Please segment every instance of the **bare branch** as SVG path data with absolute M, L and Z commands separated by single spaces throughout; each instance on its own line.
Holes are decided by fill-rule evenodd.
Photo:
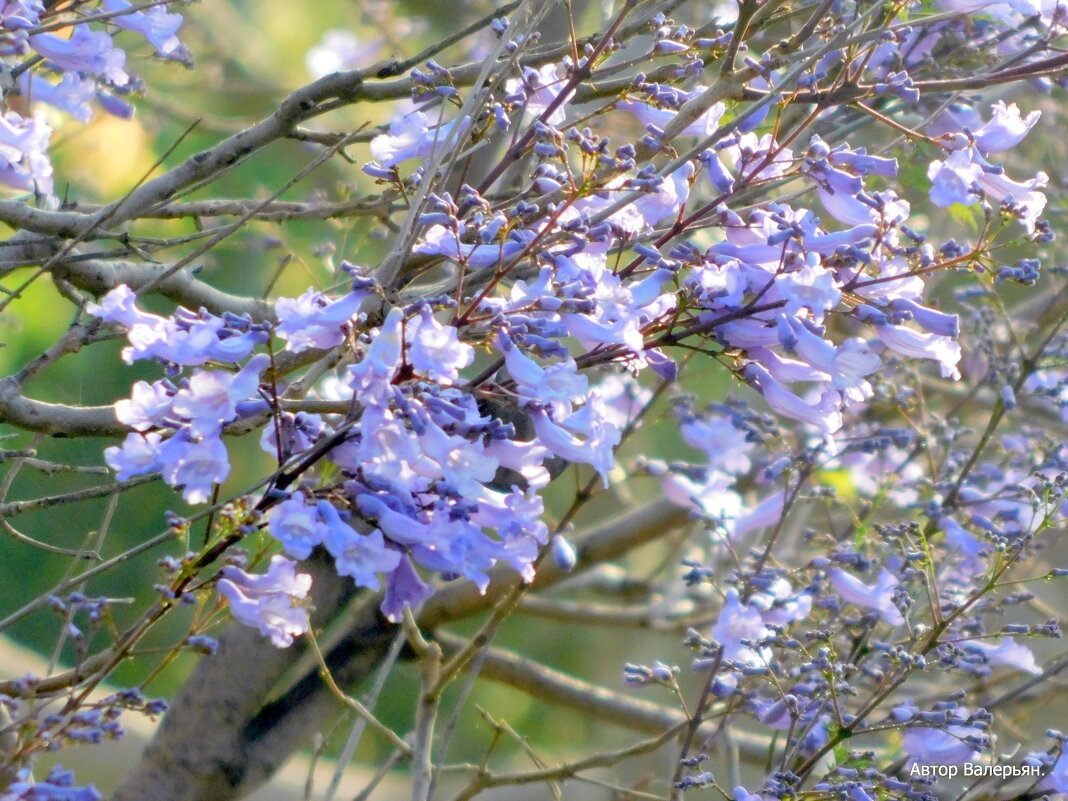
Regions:
M 507 684 L 536 698 L 558 706 L 582 710 L 586 715 L 633 730 L 655 735 L 687 723 L 689 719 L 682 711 L 644 700 L 633 698 L 575 678 L 532 661 L 527 657 L 499 648 L 490 648 L 482 667 L 482 675 L 492 680 Z M 768 753 L 768 740 L 762 737 L 738 731 L 733 735 L 741 747 L 751 758 L 764 759 Z M 455 636 L 439 632 L 438 640 L 447 654 L 456 653 L 467 641 Z M 706 722 L 700 731 L 712 732 L 716 726 Z
M 58 436 L 121 436 L 128 430 L 116 419 L 113 407 L 109 406 L 81 407 L 50 403 L 26 398 L 21 392 L 21 385 L 12 377 L 0 378 L 0 421 L 28 431 L 33 431 Z
M 244 719 L 227 718 L 232 731 L 206 735 L 201 716 L 215 704 L 216 685 L 243 675 L 252 683 L 273 684 L 258 676 L 264 669 L 274 670 L 276 650 L 257 635 L 230 634 L 233 623 L 224 636 L 239 641 L 246 650 L 231 646 L 202 661 L 168 713 L 149 753 L 112 800 L 142 799 L 148 794 L 157 801 L 219 801 L 250 791 L 267 780 L 285 759 L 317 730 L 338 703 L 314 670 L 268 703 L 262 692 L 254 703 L 239 707 Z M 687 521 L 688 511 L 663 499 L 618 517 L 576 539 L 577 571 L 586 570 L 651 541 Z M 347 633 L 327 651 L 326 662 L 339 686 L 356 686 L 375 668 L 393 640 L 393 628 L 378 612 L 380 597 L 365 598 L 353 612 L 345 612 L 351 622 Z M 500 567 L 491 571 L 492 582 L 484 596 L 473 585 L 453 584 L 444 587 L 427 602 L 417 619 L 421 628 L 429 631 L 447 622 L 488 610 L 520 581 L 512 570 Z M 533 587 L 547 587 L 572 575 L 547 562 L 540 570 Z M 318 615 L 331 615 L 346 596 L 335 589 L 333 606 L 316 598 Z M 340 585 L 338 575 L 317 568 L 315 586 Z M 233 688 L 218 688 L 224 706 Z M 296 646 L 286 653 L 291 663 L 300 656 Z M 189 774 L 195 765 L 195 779 Z
M 247 315 L 257 321 L 269 321 L 275 318 L 273 306 L 260 299 L 227 293 L 195 278 L 189 270 L 178 270 L 167 277 L 156 287 L 159 293 L 192 310 L 203 308 L 216 315 L 228 312 L 239 315 Z M 65 279 L 76 287 L 97 294 L 104 294 L 120 284 L 125 284 L 135 291 L 149 285 L 167 270 L 166 266 L 93 259 L 80 261 L 66 260 L 60 261 L 51 268 L 53 275 Z

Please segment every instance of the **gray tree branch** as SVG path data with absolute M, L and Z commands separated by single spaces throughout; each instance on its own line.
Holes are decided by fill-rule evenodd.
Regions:
M 111 801 L 128 801 L 150 797 L 157 801 L 222 801 L 247 794 L 266 781 L 293 751 L 309 740 L 335 710 L 338 702 L 313 670 L 268 701 L 264 693 L 286 670 L 277 660 L 291 666 L 301 659 L 303 649 L 297 646 L 280 652 L 254 632 L 251 637 L 230 631 L 241 626 L 232 623 L 225 634 L 228 646 L 202 661 L 169 711 L 144 760 L 129 777 Z M 575 572 L 587 570 L 657 538 L 688 520 L 688 512 L 665 499 L 646 505 L 594 529 L 575 541 L 579 557 Z M 325 658 L 340 686 L 355 686 L 365 679 L 384 656 L 393 637 L 393 628 L 378 612 L 380 597 L 365 598 L 351 613 L 351 625 Z M 486 611 L 520 582 L 518 576 L 506 567 L 493 569 L 491 584 L 484 596 L 468 583 L 444 586 L 425 605 L 418 617 L 420 627 L 428 632 L 448 622 Z M 318 596 L 316 627 L 335 615 L 344 598 L 336 576 L 317 568 L 315 587 L 330 586 L 331 605 Z M 539 570 L 533 589 L 547 588 L 571 575 L 546 560 Z M 216 693 L 227 708 L 226 726 L 205 725 L 202 716 L 214 707 Z M 237 707 L 234 693 L 243 699 Z

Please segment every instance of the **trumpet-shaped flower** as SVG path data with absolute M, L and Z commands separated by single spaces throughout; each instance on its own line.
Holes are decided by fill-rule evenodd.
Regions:
M 165 57 L 175 54 L 182 46 L 176 34 L 183 23 L 183 18 L 180 14 L 168 12 L 164 6 L 153 6 L 142 11 L 136 10 L 131 11 L 134 7 L 126 0 L 102 0 L 101 7 L 106 12 L 124 12 L 110 18 L 109 22 L 121 28 L 141 34 L 156 48 L 158 54 Z
M 224 567 L 217 586 L 219 593 L 228 600 L 232 614 L 242 624 L 256 628 L 278 648 L 290 647 L 295 637 L 309 630 L 308 610 L 298 602 L 307 598 L 311 585 L 311 576 L 296 572 L 296 563 L 277 554 L 271 560 L 267 573 L 260 575 L 251 574 L 233 566 Z
M 31 34 L 29 41 L 34 50 L 63 69 L 75 72 L 88 73 L 104 79 L 118 86 L 125 86 L 130 79 L 123 69 L 126 57 L 125 51 L 114 47 L 111 36 L 104 31 L 94 30 L 83 24 L 74 26 L 69 39 L 50 33 Z
M 893 601 L 895 591 L 899 585 L 898 581 L 886 568 L 881 571 L 875 584 L 870 586 L 865 584 L 855 576 L 839 568 L 834 568 L 829 573 L 832 586 L 837 594 L 848 603 L 878 611 L 883 620 L 892 625 L 900 625 L 904 623 L 904 617 Z

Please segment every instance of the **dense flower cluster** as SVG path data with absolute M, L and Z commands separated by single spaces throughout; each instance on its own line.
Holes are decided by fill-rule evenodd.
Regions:
M 456 278 L 457 295 L 390 307 L 370 272 L 345 264 L 354 281 L 348 294 L 334 298 L 315 291 L 277 301 L 272 326 L 181 309 L 170 319 L 142 312 L 129 288 L 120 285 L 88 311 L 127 330 L 126 361 L 151 357 L 166 366 L 168 378 L 134 385 L 131 397 L 115 404 L 116 417 L 134 431 L 106 457 L 121 479 L 156 470 L 191 503 L 205 503 L 230 472 L 222 434 L 235 421 L 269 418 L 261 444 L 299 483 L 268 493 L 266 529 L 290 558 L 305 559 L 319 546 L 331 555 L 338 572 L 383 595 L 382 610 L 391 621 L 432 595 L 430 574 L 473 581 L 484 592 L 492 565 L 504 562 L 529 580 L 548 537 L 540 494 L 560 461 L 591 466 L 607 487 L 616 468 L 615 450 L 648 390 L 626 390 L 616 375 L 589 369 L 613 363 L 669 381 L 678 373 L 671 345 L 701 334 L 776 415 L 802 423 L 812 434 L 808 457 L 871 476 L 909 464 L 908 446 L 863 421 L 876 376 L 911 358 L 931 360 L 944 378 L 961 378 L 960 318 L 925 301 L 925 277 L 969 251 L 952 240 L 936 248 L 909 226 L 910 203 L 893 190 L 898 161 L 814 135 L 800 148 L 755 131 L 760 115 L 720 132 L 729 108 L 716 101 L 675 135 L 715 140 L 713 146 L 664 175 L 636 162 L 640 148 L 654 148 L 682 111 L 709 90 L 699 85 L 685 91 L 639 79 L 615 107 L 641 121 L 649 135 L 621 146 L 588 129 L 569 128 L 572 62 L 521 71 L 494 105 L 495 127 L 529 126 L 534 158 L 528 185 L 542 200 L 495 207 L 474 186 L 429 194 L 413 254 L 438 261 Z M 766 673 L 787 628 L 815 611 L 897 627 L 905 624 L 919 573 L 907 557 L 876 566 L 861 553 L 840 550 L 821 558 L 801 590 L 783 574 L 761 569 L 727 592 L 720 619 L 702 646 L 721 664 L 715 692 L 730 697 L 744 677 Z M 716 542 L 740 542 L 753 532 L 779 525 L 797 493 L 780 488 L 784 467 L 756 461 L 770 424 L 743 404 L 700 411 L 678 405 L 683 439 L 709 459 L 700 465 L 645 463 L 667 495 L 709 523 Z M 1042 238 L 1045 175 L 1017 184 L 987 158 L 1016 146 L 1039 119 L 998 101 L 988 121 L 946 112 L 935 145 L 946 154 L 928 169 L 934 206 L 996 201 L 1034 237 Z M 235 616 L 285 646 L 306 627 L 307 580 L 279 555 L 258 578 L 229 567 L 219 585 Z M 474 134 L 483 122 L 418 110 L 398 115 L 370 144 L 369 174 L 403 187 L 410 164 Z M 339 411 L 322 415 L 287 408 L 285 382 L 255 350 L 273 335 L 285 353 L 346 348 L 355 361 L 318 390 Z M 805 699 L 786 704 L 747 693 L 745 704 L 765 724 L 806 732 L 801 747 L 811 752 L 828 743 L 833 725 L 822 697 L 829 685 L 805 679 Z M 944 591 L 965 599 L 978 575 L 985 544 L 947 508 L 932 518 L 957 556 L 939 580 Z M 980 669 L 1010 661 L 1034 668 L 1033 656 L 1010 638 L 991 642 L 981 630 L 961 629 L 954 659 Z M 800 180 L 821 211 L 782 199 L 739 213 L 728 199 L 740 187 L 789 178 Z M 966 714 L 938 728 L 912 730 L 906 745 L 916 754 L 973 723 Z M 735 485 L 755 468 L 769 493 L 756 505 L 747 503 Z M 691 234 L 663 248 L 661 233 L 685 218 Z M 797 665 L 795 679 L 831 668 L 825 655 Z M 431 62 L 426 86 L 448 86 L 448 71 Z M 884 79 L 907 98 L 909 82 L 898 73 Z M 577 181 L 578 158 L 587 172 L 582 193 L 567 193 Z M 751 86 L 774 87 L 777 73 L 765 70 Z M 917 505 L 921 495 L 897 490 L 902 506 Z M 875 650 L 904 659 L 887 640 Z
M 82 11 L 106 15 L 98 24 L 73 20 L 69 36 L 47 28 L 66 10 L 40 0 L 5 0 L 0 6 L 0 39 L 6 69 L 18 65 L 17 92 L 30 102 L 43 103 L 64 112 L 80 123 L 92 118 L 94 100 L 109 113 L 130 117 L 134 108 L 121 97 L 137 82 L 126 71 L 126 52 L 114 44 L 113 33 L 130 31 L 148 40 L 159 57 L 189 63 L 189 55 L 176 36 L 184 18 L 162 2 L 142 8 L 124 0 L 101 0 L 95 8 Z M 53 172 L 48 152 L 52 130 L 40 113 L 28 118 L 11 109 L 0 117 L 0 182 L 13 188 L 33 192 L 51 202 L 53 191 Z

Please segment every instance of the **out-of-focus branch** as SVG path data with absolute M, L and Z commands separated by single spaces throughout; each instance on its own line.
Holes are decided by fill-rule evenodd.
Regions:
M 642 699 L 633 698 L 581 680 L 534 662 L 517 653 L 494 647 L 488 649 L 480 674 L 486 678 L 509 685 L 529 695 L 557 706 L 583 710 L 583 714 L 596 719 L 648 734 L 656 734 L 684 723 L 687 719 L 682 711 Z M 466 643 L 465 639 L 439 631 L 436 636 L 446 654 L 450 656 L 459 651 Z
M 125 481 L 91 487 L 62 494 L 18 501 L 0 502 L 0 519 L 16 516 L 28 511 L 33 511 L 100 497 L 105 497 L 131 489 L 142 484 L 151 482 L 159 478 L 159 473 L 151 473 L 132 478 Z
M 683 711 L 629 696 L 586 682 L 532 661 L 527 657 L 499 648 L 489 648 L 481 668 L 481 675 L 488 679 L 509 685 L 531 696 L 560 707 L 582 710 L 584 715 L 649 734 L 659 734 L 689 721 Z M 731 736 L 748 757 L 757 760 L 766 759 L 769 739 L 748 732 L 734 731 Z M 456 653 L 466 644 L 463 638 L 440 632 L 436 636 L 447 656 Z M 718 726 L 718 722 L 706 722 L 700 732 L 707 735 Z
M 87 214 L 83 211 L 71 210 L 52 211 L 33 207 L 23 201 L 9 200 L 0 200 L 0 222 L 19 230 L 68 239 L 75 238 L 86 229 Z M 93 234 L 93 238 L 117 238 L 119 234 L 98 228 Z
M 249 199 L 214 199 L 199 201 L 176 202 L 149 210 L 141 217 L 146 218 L 168 219 L 198 217 L 253 215 L 252 219 L 267 221 L 318 220 L 358 216 L 377 216 L 388 214 L 392 209 L 391 204 L 397 199 L 392 194 L 364 197 L 342 202 L 306 202 L 276 201 L 262 207 L 260 202 Z M 335 134 L 332 141 L 323 144 L 335 145 L 345 138 L 345 134 Z
M 0 421 L 22 429 L 57 436 L 121 436 L 128 430 L 116 419 L 113 407 L 109 406 L 80 407 L 46 402 L 27 398 L 22 394 L 20 383 L 10 376 L 0 379 Z
M 628 606 L 597 604 L 586 601 L 567 601 L 536 597 L 529 597 L 521 600 L 517 607 L 517 612 L 547 619 L 601 626 L 638 628 L 658 630 L 672 628 L 671 615 L 660 607 L 647 604 Z
M 587 758 L 546 768 L 513 774 L 495 774 L 483 767 L 474 768 L 477 772 L 463 791 L 455 797 L 453 801 L 467 801 L 488 788 L 565 780 L 588 770 L 616 765 L 628 759 L 655 751 L 671 740 L 677 733 L 682 724 L 664 730 L 657 736 L 615 751 L 600 753 Z
M 666 500 L 661 500 L 646 505 L 621 516 L 589 532 L 575 542 L 578 559 L 574 572 L 580 572 L 616 558 L 629 551 L 659 537 L 688 520 L 688 511 Z M 310 736 L 329 709 L 331 702 L 322 684 L 315 675 L 310 675 L 298 683 L 250 725 L 252 730 L 267 729 L 265 740 L 279 741 L 290 749 Z M 491 570 L 491 582 L 485 594 L 480 594 L 474 585 L 453 584 L 443 588 L 428 600 L 418 616 L 419 627 L 426 630 L 488 610 L 513 589 L 519 580 L 514 572 L 504 566 Z M 331 649 L 327 661 L 340 683 L 357 684 L 366 675 L 370 644 L 389 641 L 380 631 L 385 624 L 377 610 L 379 599 L 375 598 L 364 604 L 356 614 L 354 630 Z M 550 562 L 544 562 L 534 582 L 535 589 L 551 586 L 571 575 Z
M 221 635 L 216 655 L 201 661 L 191 679 L 185 683 L 172 705 L 182 713 L 166 715 L 140 763 L 112 799 L 221 799 L 233 797 L 235 789 L 246 781 L 252 761 L 244 735 L 248 719 L 254 715 L 294 661 L 305 649 L 278 650 L 255 630 L 231 623 Z M 350 593 L 328 560 L 319 556 L 303 565 L 313 576 L 315 610 L 312 626 L 323 626 L 326 617 L 346 601 Z M 271 772 L 282 764 L 282 760 L 270 766 L 256 765 L 253 773 Z
M 274 320 L 273 305 L 254 297 L 246 297 L 221 291 L 197 279 L 187 270 L 179 270 L 162 281 L 157 292 L 192 310 L 204 308 L 217 316 L 227 312 L 239 315 L 248 315 L 256 321 Z M 155 280 L 166 267 L 125 261 L 108 261 L 100 259 L 74 261 L 65 259 L 52 267 L 52 274 L 64 279 L 78 288 L 97 294 L 103 294 L 120 284 L 125 284 L 135 291 Z

